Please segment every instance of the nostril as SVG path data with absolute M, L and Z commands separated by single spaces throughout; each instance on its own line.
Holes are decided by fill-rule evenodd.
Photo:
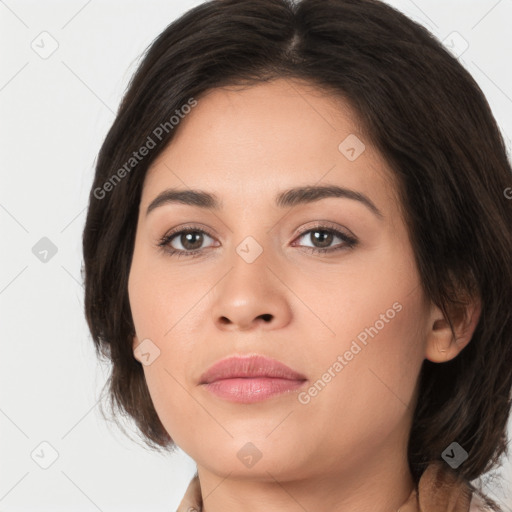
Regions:
M 270 314 L 264 314 L 260 316 L 266 321 L 270 321 L 272 319 L 272 315 Z

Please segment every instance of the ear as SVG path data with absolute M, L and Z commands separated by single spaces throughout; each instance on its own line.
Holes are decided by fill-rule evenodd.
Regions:
M 454 358 L 464 349 L 471 339 L 478 323 L 481 312 L 481 302 L 478 297 L 474 297 L 464 306 L 460 306 L 451 316 L 455 337 L 453 335 L 448 320 L 439 307 L 432 305 L 429 323 L 429 329 L 427 333 L 426 348 L 425 358 L 435 363 L 445 362 Z

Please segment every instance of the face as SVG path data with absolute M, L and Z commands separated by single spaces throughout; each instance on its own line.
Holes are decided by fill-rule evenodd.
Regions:
M 147 385 L 160 420 L 175 443 L 204 468 L 220 475 L 272 475 L 281 480 L 355 468 L 406 450 L 418 376 L 423 361 L 430 307 L 424 297 L 404 221 L 400 215 L 391 170 L 360 131 L 348 106 L 312 86 L 282 79 L 244 89 L 233 87 L 209 91 L 181 121 L 171 145 L 161 153 L 147 173 L 141 199 L 133 259 L 129 279 L 129 299 L 136 332 L 133 345 L 135 356 L 143 365 Z M 275 380 L 231 381 L 223 388 L 227 395 L 216 394 L 200 378 L 211 365 L 226 357 L 256 354 L 277 360 L 303 376 L 301 382 Z M 157 196 L 169 189 L 203 191 L 214 196 L 219 206 L 167 199 L 147 211 Z M 284 191 L 302 187 L 338 187 L 346 192 L 288 194 L 276 200 Z M 280 392 L 266 395 L 269 387 Z

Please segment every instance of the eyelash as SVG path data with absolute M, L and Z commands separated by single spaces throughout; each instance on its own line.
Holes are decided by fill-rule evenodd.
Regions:
M 303 247 L 302 249 L 312 253 L 332 253 L 339 250 L 345 250 L 350 249 L 356 246 L 359 241 L 355 238 L 344 233 L 336 229 L 325 225 L 318 225 L 300 232 L 297 238 L 301 238 L 306 234 L 317 231 L 326 232 L 334 235 L 343 240 L 343 245 L 327 248 Z M 198 249 L 190 251 L 179 250 L 170 247 L 169 245 L 172 240 L 178 236 L 187 233 L 202 233 L 214 238 L 207 230 L 193 226 L 187 226 L 176 231 L 173 231 L 165 235 L 159 240 L 158 245 L 163 251 L 171 256 L 180 257 L 184 256 L 193 258 L 199 256 L 204 249 Z

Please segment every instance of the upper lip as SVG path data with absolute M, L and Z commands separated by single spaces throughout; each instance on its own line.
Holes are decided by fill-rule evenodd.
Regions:
M 278 378 L 292 380 L 306 380 L 305 376 L 299 373 L 282 363 L 274 359 L 259 355 L 252 355 L 250 356 L 234 356 L 223 359 L 213 365 L 205 372 L 200 376 L 200 384 L 206 384 L 220 379 L 265 377 L 270 378 Z

